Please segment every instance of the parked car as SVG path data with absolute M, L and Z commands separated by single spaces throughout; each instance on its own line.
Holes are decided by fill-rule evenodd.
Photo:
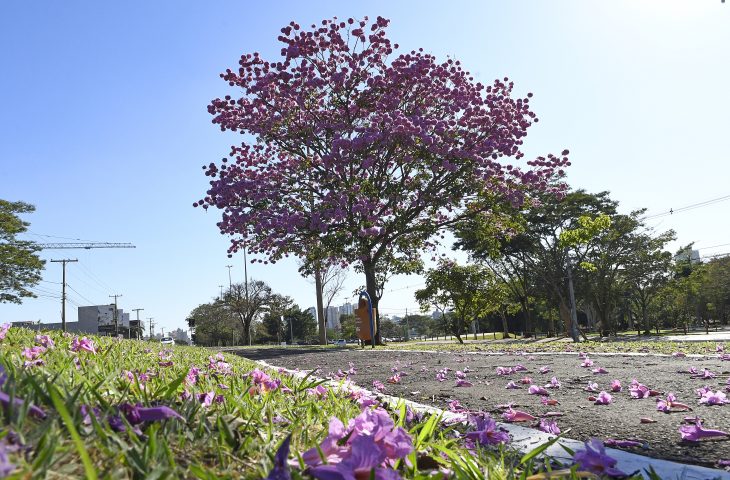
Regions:
M 162 337 L 160 341 L 160 344 L 163 345 L 174 345 L 174 339 L 171 337 Z
M 335 341 L 336 346 L 342 347 L 345 347 L 346 345 L 347 344 L 345 339 L 339 339 Z

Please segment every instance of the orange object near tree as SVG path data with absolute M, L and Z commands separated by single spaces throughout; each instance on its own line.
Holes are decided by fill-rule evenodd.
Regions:
M 358 308 L 354 310 L 357 320 L 356 330 L 359 339 L 363 341 L 371 341 L 373 333 L 370 330 L 370 317 L 367 300 L 361 297 L 358 303 Z M 377 334 L 377 326 L 374 320 L 377 314 L 375 307 L 372 311 L 375 334 Z

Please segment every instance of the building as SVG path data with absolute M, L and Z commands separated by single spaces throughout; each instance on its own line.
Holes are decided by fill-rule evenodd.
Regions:
M 326 322 L 326 328 L 331 329 L 339 329 L 340 327 L 339 317 L 340 315 L 339 307 L 329 306 L 326 310 L 325 314 Z
M 339 307 L 340 316 L 341 315 L 353 315 L 354 313 L 354 309 L 357 308 L 357 305 L 346 303 Z
M 114 304 L 107 305 L 85 306 L 78 307 L 78 318 L 76 322 L 66 321 L 66 328 L 67 332 L 82 334 L 108 335 L 121 334 L 128 338 L 140 338 L 144 328 L 141 322 L 130 321 L 130 315 L 121 309 L 117 309 L 115 318 Z M 62 330 L 62 322 L 36 324 L 32 322 L 16 322 L 12 325 L 29 328 L 51 330 Z

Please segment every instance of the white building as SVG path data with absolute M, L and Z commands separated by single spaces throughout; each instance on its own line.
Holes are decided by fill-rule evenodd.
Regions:
M 340 324 L 339 320 L 340 312 L 339 307 L 329 306 L 325 313 L 326 323 L 326 327 L 330 329 L 340 329 Z
M 354 313 L 354 309 L 357 308 L 357 305 L 346 303 L 339 307 L 340 316 L 341 315 L 353 315 Z

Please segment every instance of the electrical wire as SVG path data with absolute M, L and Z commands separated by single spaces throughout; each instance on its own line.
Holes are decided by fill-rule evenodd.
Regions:
M 82 261 L 77 264 L 80 268 L 87 276 L 103 287 L 108 291 L 113 291 L 114 289 L 104 282 L 92 272 L 82 264 Z
M 71 289 L 73 291 L 83 300 L 84 300 L 91 305 L 96 305 L 98 304 L 94 302 L 85 297 L 79 292 L 75 289 L 69 284 L 67 282 L 67 287 Z
M 730 200 L 730 195 L 723 196 L 700 202 L 682 207 L 675 209 L 671 208 L 667 211 L 652 215 L 644 216 L 642 220 L 657 218 L 684 212 L 698 208 L 729 200 Z

